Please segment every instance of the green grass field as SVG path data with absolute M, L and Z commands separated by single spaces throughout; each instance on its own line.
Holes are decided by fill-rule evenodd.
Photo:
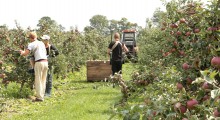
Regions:
M 45 98 L 45 102 L 33 102 L 29 99 L 25 98 L 24 99 L 18 98 L 9 98 L 2 106 L 2 110 L 0 118 L 2 120 L 105 120 L 109 119 L 112 114 L 112 106 L 120 100 L 121 96 L 120 88 L 118 87 L 113 88 L 111 83 L 105 82 L 94 82 L 94 83 L 86 81 L 86 67 L 82 67 L 81 71 L 70 74 L 67 78 L 62 80 L 60 79 L 55 79 L 54 82 L 53 95 L 49 98 Z M 131 79 L 131 73 L 135 70 L 135 66 L 130 63 L 123 64 L 123 77 L 126 81 Z M 11 85 L 12 88 L 17 85 Z

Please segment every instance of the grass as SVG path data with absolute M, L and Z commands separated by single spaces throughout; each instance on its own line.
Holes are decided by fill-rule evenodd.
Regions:
M 92 83 L 86 81 L 86 67 L 83 67 L 80 72 L 75 72 L 69 75 L 66 79 L 62 80 L 60 79 L 54 80 L 54 84 L 53 95 L 49 98 L 45 98 L 45 102 L 34 103 L 30 100 L 25 98 L 23 99 L 19 98 L 9 99 L 1 105 L 2 109 L 0 119 L 3 120 L 52 120 L 50 119 L 57 120 L 105 120 L 109 119 L 112 113 L 112 108 L 116 102 L 120 101 L 121 95 L 119 87 L 113 88 L 111 83 L 103 82 L 96 82 Z M 131 79 L 131 74 L 135 68 L 131 63 L 127 63 L 123 65 L 123 77 L 126 81 Z
M 58 100 L 55 102 L 51 102 L 46 100 L 45 102 L 39 103 L 33 103 L 35 108 L 31 108 L 31 109 L 30 113 L 27 113 L 21 116 L 14 117 L 13 119 L 20 120 L 27 120 L 31 118 L 33 120 L 52 120 L 50 119 L 57 120 L 72 120 L 70 119 L 79 120 L 92 120 L 90 119 L 99 120 L 104 120 L 108 119 L 111 113 L 110 105 L 111 106 L 112 106 L 120 96 L 120 93 L 115 89 L 103 87 L 99 89 L 94 89 L 90 87 L 84 89 L 80 89 L 70 92 L 67 94 L 62 95 L 62 98 L 54 99 L 52 100 Z

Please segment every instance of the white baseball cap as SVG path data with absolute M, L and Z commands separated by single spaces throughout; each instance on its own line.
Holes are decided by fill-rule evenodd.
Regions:
M 49 40 L 50 38 L 51 37 L 47 35 L 43 35 L 41 38 L 44 40 Z

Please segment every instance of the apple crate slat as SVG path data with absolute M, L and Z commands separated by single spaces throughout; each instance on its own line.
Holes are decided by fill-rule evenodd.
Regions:
M 94 61 L 88 61 L 86 62 L 87 68 L 87 81 L 92 82 L 104 80 L 108 78 L 112 73 L 111 68 L 110 61 L 96 60 L 92 60 Z

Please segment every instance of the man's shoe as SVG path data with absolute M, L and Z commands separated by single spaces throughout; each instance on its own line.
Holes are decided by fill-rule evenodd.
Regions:
M 51 95 L 47 93 L 43 96 L 47 97 L 51 97 Z
M 38 98 L 36 98 L 31 102 L 43 102 L 43 100 Z

